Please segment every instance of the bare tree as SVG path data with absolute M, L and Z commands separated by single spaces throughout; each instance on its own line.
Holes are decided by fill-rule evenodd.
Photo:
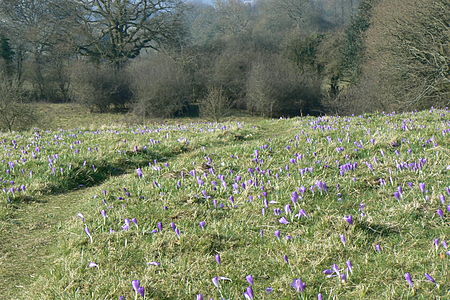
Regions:
M 227 116 L 231 113 L 231 108 L 233 105 L 232 101 L 225 95 L 221 88 L 213 87 L 208 90 L 208 93 L 206 97 L 200 101 L 200 112 L 202 117 L 210 118 L 217 122 L 222 118 Z
M 137 59 L 127 68 L 132 76 L 133 82 L 132 86 L 135 98 L 133 110 L 135 114 L 140 116 L 144 119 L 147 117 L 172 117 L 181 113 L 190 99 L 192 89 L 189 81 L 190 79 L 179 64 L 170 57 L 162 53 L 157 53 L 146 59 Z
M 79 51 L 85 55 L 101 59 L 105 59 L 114 64 L 117 68 L 121 68 L 127 60 L 138 56 L 142 49 L 150 48 L 157 49 L 166 41 L 170 40 L 179 28 L 183 5 L 182 0 L 74 0 L 70 3 L 76 7 L 78 22 L 80 26 L 82 37 L 79 41 Z
M 33 93 L 39 98 L 47 98 L 49 92 L 64 83 L 59 80 L 65 76 L 54 76 L 51 80 L 47 75 L 50 73 L 61 73 L 62 68 L 65 63 L 74 52 L 69 39 L 70 33 L 74 30 L 73 13 L 66 7 L 62 7 L 65 1 L 61 0 L 0 0 L 0 17 L 4 23 L 4 27 L 15 53 L 14 57 L 15 61 L 15 76 L 20 85 L 25 80 L 29 80 L 34 89 Z M 29 66 L 27 72 L 25 72 L 25 65 Z M 26 74 L 28 78 L 24 78 Z
M 33 109 L 27 104 L 23 103 L 22 91 L 16 79 L 11 79 L 3 74 L 0 74 L 0 130 L 7 130 L 11 132 L 16 129 L 28 129 L 36 123 L 37 117 Z
M 279 0 L 274 2 L 274 3 L 278 10 L 282 11 L 286 15 L 295 22 L 296 26 L 300 27 L 300 26 L 304 24 L 306 18 L 312 7 L 312 4 L 310 0 Z
M 300 71 L 293 63 L 278 55 L 273 55 L 269 56 L 264 56 L 255 61 L 249 76 L 247 86 L 248 108 L 252 111 L 270 117 L 288 115 L 295 115 L 320 112 L 320 90 L 319 85 L 312 74 L 304 75 Z
M 373 24 L 368 31 L 367 40 L 369 61 L 365 65 L 365 73 L 373 80 L 380 80 L 377 93 L 382 90 L 390 93 L 384 98 L 385 104 L 389 109 L 396 110 L 423 109 L 433 106 L 445 107 L 449 103 L 450 87 L 450 52 L 448 47 L 450 40 L 449 30 L 450 26 L 450 18 L 448 12 L 450 8 L 450 3 L 445 0 L 416 0 L 412 1 L 400 0 L 384 1 L 375 7 Z
M 251 11 L 251 6 L 243 1 L 241 0 L 216 0 L 215 3 L 217 18 L 218 25 L 219 29 L 223 34 L 228 35 L 236 35 L 245 32 L 250 29 Z

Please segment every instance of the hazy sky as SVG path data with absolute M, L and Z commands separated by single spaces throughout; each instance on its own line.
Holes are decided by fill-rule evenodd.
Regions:
M 208 4 L 212 4 L 214 0 L 194 0 L 192 1 L 207 3 Z

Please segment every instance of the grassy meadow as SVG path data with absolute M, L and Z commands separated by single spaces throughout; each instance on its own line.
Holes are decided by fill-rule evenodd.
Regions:
M 308 117 L 276 120 L 244 118 L 217 123 L 188 119 L 140 125 L 125 115 L 84 115 L 81 107 L 45 106 L 42 113 L 58 110 L 52 129 L 0 134 L 0 195 L 0 294 L 9 299 L 316 299 L 450 299 L 450 173 L 450 113 L 447 109 L 398 114 L 371 114 L 349 117 Z

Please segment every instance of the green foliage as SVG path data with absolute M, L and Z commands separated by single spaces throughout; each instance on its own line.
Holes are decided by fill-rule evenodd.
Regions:
M 303 71 L 308 71 L 314 74 L 316 71 L 319 75 L 323 70 L 324 66 L 319 63 L 318 58 L 318 49 L 320 45 L 325 37 L 325 35 L 321 34 L 314 34 L 307 36 L 299 36 L 290 38 L 286 47 L 286 56 L 291 60 L 297 64 L 299 68 Z
M 6 76 L 11 76 L 13 72 L 13 62 L 15 54 L 14 51 L 11 46 L 9 38 L 1 34 L 0 35 L 0 72 L 5 72 Z
M 0 58 L 2 58 L 5 62 L 10 63 L 12 63 L 14 56 L 15 53 L 11 47 L 9 38 L 8 38 L 5 36 L 0 34 Z
M 371 24 L 372 11 L 378 0 L 363 0 L 360 4 L 358 13 L 351 22 L 345 33 L 345 43 L 342 49 L 342 59 L 340 69 L 340 74 L 339 76 L 353 83 L 356 82 L 361 71 L 362 66 L 365 53 L 365 32 L 367 31 Z

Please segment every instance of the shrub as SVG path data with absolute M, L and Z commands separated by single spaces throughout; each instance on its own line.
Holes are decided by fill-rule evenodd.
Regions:
M 367 47 L 367 60 L 363 68 L 364 77 L 361 79 L 368 81 L 368 86 L 376 82 L 376 87 L 360 101 L 371 101 L 375 98 L 379 98 L 380 104 L 386 110 L 404 111 L 416 109 L 425 109 L 432 106 L 439 107 L 445 107 L 448 103 L 450 93 L 449 66 L 449 23 L 448 12 L 450 8 L 449 2 L 444 0 L 416 0 L 412 1 L 400 0 L 382 0 L 374 9 L 373 25 L 368 29 L 366 41 Z M 378 97 L 381 93 L 382 97 Z
M 215 121 L 219 121 L 220 119 L 229 115 L 231 111 L 230 111 L 233 104 L 231 100 L 226 96 L 221 88 L 213 87 L 208 90 L 208 93 L 206 97 L 200 101 L 200 113 L 202 117 L 213 119 Z
M 135 96 L 135 100 L 133 108 L 133 112 L 138 115 L 144 117 L 171 117 L 181 115 L 184 109 L 189 102 L 191 94 L 191 89 L 188 77 L 180 65 L 168 56 L 163 54 L 156 54 L 148 59 L 143 59 L 139 60 L 130 67 L 130 73 L 132 74 L 133 88 Z
M 28 129 L 35 125 L 38 119 L 35 111 L 32 106 L 23 102 L 23 92 L 16 80 L 10 79 L 0 74 L 0 130 L 6 130 L 10 131 L 17 130 L 23 130 Z
M 131 100 L 133 96 L 129 74 L 123 70 L 118 70 L 108 65 L 93 65 L 82 62 L 78 62 L 73 66 L 71 74 L 71 94 L 76 101 L 89 107 L 93 111 L 105 112 L 113 108 L 123 109 Z
M 244 50 L 238 51 L 228 48 L 219 55 L 216 58 L 212 71 L 212 77 L 209 83 L 213 86 L 220 86 L 225 96 L 237 103 L 245 98 L 246 90 L 246 81 L 251 65 L 251 55 Z M 239 43 L 235 46 L 239 48 Z
M 286 59 L 276 55 L 272 55 L 268 57 L 262 57 L 254 63 L 249 76 L 247 90 L 248 103 L 247 105 L 249 110 L 270 117 L 287 115 L 288 116 L 304 114 L 316 114 L 321 111 L 320 104 L 320 85 L 313 75 L 309 75 L 302 74 L 296 66 Z

